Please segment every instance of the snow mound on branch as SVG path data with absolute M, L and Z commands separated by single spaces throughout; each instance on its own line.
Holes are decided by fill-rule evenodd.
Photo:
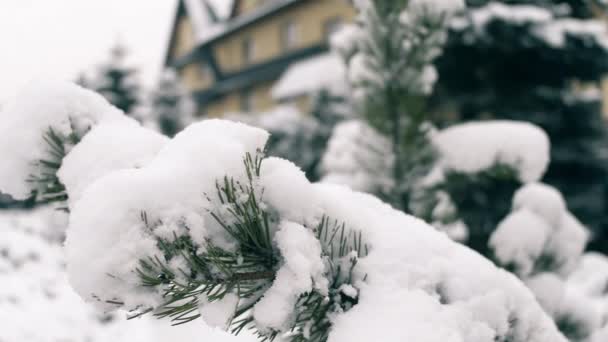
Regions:
M 119 110 L 111 105 L 102 97 L 95 93 L 68 82 L 52 81 L 32 82 L 20 92 L 0 113 L 0 154 L 4 160 L 0 167 L 0 189 L 18 199 L 28 198 L 32 190 L 27 180 L 32 175 L 37 174 L 38 170 L 37 162 L 48 155 L 48 147 L 44 139 L 44 134 L 51 128 L 62 135 L 66 136 L 73 132 L 81 136 L 89 129 L 100 122 L 117 122 L 132 121 Z
M 308 183 L 297 166 L 276 158 L 263 160 L 258 187 L 265 190 L 263 204 L 285 221 L 272 233 L 285 261 L 274 286 L 254 309 L 260 329 L 283 325 L 288 307 L 293 305 L 293 291 L 304 291 L 313 287 L 325 288 L 321 280 L 313 281 L 321 269 L 319 246 L 306 227 L 315 227 L 324 216 L 345 223 L 347 232 L 360 233 L 369 250 L 367 256 L 359 258 L 353 279 L 362 279 L 354 284 L 358 291 L 358 303 L 351 310 L 330 316 L 333 325 L 328 342 L 368 342 L 382 335 L 382 341 L 469 341 L 490 342 L 509 339 L 532 342 L 560 342 L 565 340 L 525 286 L 512 275 L 496 268 L 491 262 L 448 238 L 420 220 L 400 212 L 370 195 L 358 193 L 341 186 Z M 159 301 L 159 296 L 137 285 L 137 277 L 133 272 L 139 259 L 156 254 L 152 230 L 142 223 L 140 212 L 146 211 L 150 222 L 158 221 L 167 226 L 178 217 L 197 217 L 188 222 L 189 231 L 181 230 L 177 223 L 173 231 L 179 234 L 193 234 L 209 238 L 228 250 L 231 245 L 225 234 L 205 213 L 205 208 L 221 207 L 201 194 L 214 192 L 216 181 L 226 176 L 242 181 L 246 180 L 242 164 L 243 155 L 262 148 L 267 138 L 266 132 L 240 124 L 211 120 L 191 126 L 166 145 L 149 164 L 139 169 L 117 171 L 94 182 L 85 192 L 73 208 L 67 244 L 70 280 L 78 292 L 89 301 L 112 299 L 122 301 L 129 307 L 153 305 Z M 222 304 L 217 310 L 225 317 L 225 308 Z M 120 191 L 128 186 L 129 192 Z
M 551 186 L 538 183 L 529 183 L 515 193 L 513 201 L 513 211 L 500 223 L 490 239 L 490 245 L 493 249 L 500 264 L 513 266 L 517 274 L 523 277 L 530 276 L 537 267 L 547 268 L 549 271 L 564 275 L 569 273 L 576 265 L 583 252 L 588 239 L 588 231 L 566 208 L 564 199 L 560 193 Z
M 106 124 L 101 124 L 95 127 L 76 145 L 64 159 L 61 167 L 58 172 L 58 177 L 67 190 L 69 206 L 73 205 L 81 196 L 86 187 L 102 176 L 116 170 L 142 167 L 153 158 L 169 139 L 153 131 L 143 128 L 134 122 L 127 122 L 119 124 L 114 123 Z
M 394 186 L 394 182 L 390 174 L 393 162 L 393 156 L 386 151 L 391 151 L 390 142 L 365 123 L 359 120 L 349 120 L 337 125 L 328 143 L 328 147 L 321 161 L 321 169 L 324 176 L 321 182 L 344 185 L 358 191 L 371 192 L 386 192 Z
M 128 169 L 114 172 L 93 182 L 83 193 L 81 199 L 73 205 L 66 245 L 66 249 L 69 261 L 68 271 L 72 285 L 85 300 L 98 304 L 102 308 L 107 309 L 113 307 L 108 301 L 124 301 L 126 307 L 131 309 L 143 304 L 154 307 L 159 304 L 161 294 L 149 293 L 138 288 L 139 278 L 133 271 L 138 267 L 138 260 L 157 254 L 155 235 L 142 219 L 142 213 L 150 214 L 147 221 L 153 223 L 162 218 L 163 228 L 171 233 L 184 234 L 185 226 L 194 227 L 198 242 L 215 235 L 218 245 L 229 247 L 224 231 L 212 222 L 202 221 L 202 215 L 210 204 L 205 199 L 205 194 L 215 194 L 215 182 L 228 174 L 244 180 L 243 158 L 246 153 L 254 154 L 263 148 L 268 135 L 265 131 L 241 124 L 217 120 L 209 120 L 204 122 L 191 125 L 163 147 L 153 160 L 140 169 Z
M 443 169 L 467 173 L 474 173 L 488 169 L 497 164 L 502 164 L 513 167 L 518 174 L 520 181 L 525 183 L 539 180 L 545 172 L 550 160 L 550 143 L 547 134 L 540 128 L 530 123 L 510 121 L 486 121 L 461 124 L 450 127 L 435 134 L 433 141 L 441 155 L 441 162 Z
M 327 295 L 328 291 L 328 282 L 323 276 L 325 266 L 321 256 L 321 248 L 319 240 L 315 237 L 312 231 L 295 222 L 283 221 L 274 237 L 286 263 L 278 271 L 272 286 L 265 294 L 261 301 L 255 305 L 254 317 L 258 325 L 273 329 L 281 329 L 288 321 L 299 296 L 309 292 L 314 288 Z

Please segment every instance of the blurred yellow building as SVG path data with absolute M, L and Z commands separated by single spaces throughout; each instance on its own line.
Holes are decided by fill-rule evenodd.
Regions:
M 199 115 L 219 116 L 224 113 L 264 111 L 280 103 L 294 103 L 304 111 L 308 106 L 308 98 L 317 83 L 322 83 L 336 73 L 322 72 L 333 65 L 337 68 L 342 67 L 336 57 L 328 53 L 328 37 L 344 23 L 353 20 L 356 11 L 348 0 L 235 0 L 228 14 L 222 18 L 216 14 L 215 8 L 206 0 L 179 0 L 166 58 L 166 65 L 174 67 L 185 86 L 193 95 L 199 109 Z

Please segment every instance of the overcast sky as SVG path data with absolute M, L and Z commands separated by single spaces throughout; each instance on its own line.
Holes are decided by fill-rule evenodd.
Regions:
M 0 104 L 16 93 L 20 87 L 33 79 L 43 77 L 52 77 L 73 80 L 81 71 L 90 70 L 105 60 L 109 54 L 109 50 L 118 39 L 126 44 L 130 52 L 129 62 L 141 70 L 140 78 L 148 87 L 156 78 L 161 65 L 167 42 L 176 0 L 0 0 Z

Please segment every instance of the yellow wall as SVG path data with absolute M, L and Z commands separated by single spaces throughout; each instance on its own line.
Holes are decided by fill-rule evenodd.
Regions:
M 242 59 L 243 54 L 242 47 L 244 39 L 250 37 L 254 42 L 254 53 L 253 64 L 268 61 L 284 53 L 281 46 L 281 29 L 283 24 L 288 21 L 294 22 L 297 28 L 297 40 L 294 49 L 309 47 L 323 42 L 324 36 L 324 25 L 327 20 L 338 17 L 342 18 L 345 22 L 353 19 L 355 15 L 355 9 L 344 0 L 310 0 L 269 18 L 229 36 L 214 45 L 213 50 L 221 69 L 227 72 L 237 71 L 247 66 Z
M 176 27 L 174 42 L 170 55 L 171 59 L 176 59 L 181 57 L 192 51 L 195 45 L 195 41 L 194 30 L 191 23 L 190 18 L 186 15 L 182 15 L 178 20 Z
M 220 117 L 225 114 L 242 112 L 241 107 L 241 91 L 236 91 L 212 103 L 201 109 L 200 115 L 205 115 L 209 117 Z M 270 90 L 274 83 L 274 81 L 262 82 L 252 87 L 251 90 L 253 101 L 251 111 L 254 112 L 262 112 L 270 109 L 276 105 L 270 94 Z
M 214 82 L 214 79 L 212 74 L 208 67 L 203 67 L 202 63 L 194 62 L 179 69 L 178 72 L 183 85 L 190 91 L 197 91 L 206 89 L 212 86 Z

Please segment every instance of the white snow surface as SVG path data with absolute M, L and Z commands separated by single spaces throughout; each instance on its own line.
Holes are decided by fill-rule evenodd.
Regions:
M 333 53 L 326 53 L 290 65 L 271 90 L 272 97 L 277 100 L 283 100 L 292 98 L 303 95 L 310 95 L 316 92 L 324 89 L 343 94 L 347 92 L 346 68 L 342 59 L 337 55 Z
M 319 252 L 305 227 L 315 226 L 324 215 L 346 224 L 347 230 L 360 231 L 370 253 L 358 261 L 355 287 L 359 290 L 359 303 L 346 313 L 339 313 L 330 318 L 334 324 L 328 342 L 352 342 L 376 340 L 381 333 L 383 341 L 452 341 L 489 342 L 511 335 L 517 340 L 557 342 L 566 341 L 526 287 L 512 275 L 497 268 L 474 252 L 452 241 L 420 220 L 394 210 L 374 197 L 334 185 L 308 183 L 300 170 L 291 163 L 272 158 L 264 161 L 258 186 L 264 190 L 262 202 L 277 213 L 285 222 L 273 233 L 285 260 L 283 268 L 298 280 L 301 276 L 319 274 Z M 137 286 L 133 270 L 138 259 L 156 253 L 152 230 L 141 224 L 140 213 L 144 209 L 152 222 L 161 218 L 166 225 L 177 217 L 197 217 L 188 227 L 199 227 L 189 231 L 174 229 L 179 234 L 192 234 L 207 237 L 224 248 L 231 248 L 230 239 L 206 216 L 204 208 L 219 205 L 208 202 L 202 194 L 213 192 L 215 181 L 227 175 L 243 181 L 245 176 L 241 161 L 244 154 L 263 148 L 267 136 L 266 132 L 240 124 L 216 120 L 210 120 L 189 127 L 163 148 L 153 160 L 142 168 L 117 171 L 101 178 L 86 189 L 72 211 L 66 246 L 70 281 L 84 299 L 95 302 L 95 298 L 123 300 L 127 307 L 158 304 L 158 296 Z M 260 302 L 260 310 L 282 309 L 293 297 L 270 294 L 273 304 Z M 261 324 L 279 323 L 284 317 L 275 320 Z M 129 185 L 129 192 L 120 191 Z
M 44 140 L 44 134 L 51 128 L 60 134 L 67 136 L 73 131 L 82 134 L 100 122 L 111 122 L 115 123 L 132 121 L 119 110 L 111 105 L 100 95 L 68 82 L 58 81 L 36 81 L 27 86 L 10 102 L 0 111 L 0 155 L 4 158 L 0 166 L 0 189 L 18 199 L 28 198 L 32 190 L 26 179 L 38 172 L 37 161 L 48 158 L 47 145 Z
M 65 222 L 57 217 L 65 215 L 49 208 L 42 208 L 31 212 L 9 211 L 0 211 L 0 320 L 2 324 L 0 331 L 0 340 L 4 342 L 76 342 L 80 341 L 99 342 L 163 342 L 173 340 L 192 342 L 203 340 L 220 342 L 235 341 L 257 341 L 252 335 L 246 334 L 237 338 L 219 330 L 212 329 L 201 323 L 173 327 L 167 322 L 148 317 L 127 321 L 125 313 L 104 314 L 96 311 L 76 294 L 68 283 L 65 271 L 65 259 L 61 246 L 61 233 L 65 228 Z
M 467 173 L 476 173 L 490 168 L 496 164 L 502 164 L 513 167 L 517 171 L 520 181 L 525 183 L 539 180 L 545 172 L 550 160 L 550 142 L 546 133 L 540 128 L 530 123 L 511 121 L 480 121 L 455 125 L 440 131 L 434 135 L 433 140 L 440 153 L 440 163 L 444 170 L 449 170 Z

